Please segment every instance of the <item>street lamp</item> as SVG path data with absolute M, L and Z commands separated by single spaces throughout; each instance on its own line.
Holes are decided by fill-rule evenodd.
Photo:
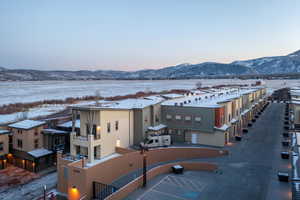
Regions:
M 147 161 L 146 157 L 147 159 L 147 156 L 145 152 L 149 150 L 148 149 L 147 144 L 146 146 L 143 142 L 141 143 L 140 144 L 140 152 L 143 156 L 143 187 L 146 187 L 147 181 L 147 162 L 145 161 Z
M 44 196 L 44 200 L 46 200 L 46 192 L 47 186 L 45 185 L 43 186 Z

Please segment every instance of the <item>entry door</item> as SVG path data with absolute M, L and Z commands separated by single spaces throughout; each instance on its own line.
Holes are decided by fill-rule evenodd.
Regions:
M 198 144 L 198 134 L 194 133 L 192 133 L 191 137 L 192 135 L 191 139 L 191 143 L 194 144 Z

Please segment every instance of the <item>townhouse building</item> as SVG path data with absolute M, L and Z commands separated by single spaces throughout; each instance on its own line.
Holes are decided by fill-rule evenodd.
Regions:
M 72 106 L 73 120 L 73 128 L 78 115 L 80 119 L 80 131 L 76 132 L 74 128 L 71 134 L 70 143 L 70 154 L 74 157 L 86 157 L 89 163 L 93 163 L 94 161 L 115 154 L 115 147 L 120 147 L 127 148 L 134 145 L 139 145 L 147 136 L 148 128 L 158 127 L 161 121 L 160 117 L 161 115 L 160 102 L 164 100 L 163 98 L 154 96 L 140 99 L 128 99 L 116 102 L 103 103 L 97 106 Z
M 11 132 L 11 142 L 9 150 L 9 154 L 7 156 L 8 162 L 22 168 L 35 172 L 42 170 L 52 165 L 54 161 L 54 155 L 52 151 L 48 150 L 43 147 L 43 138 L 42 131 L 46 122 L 41 121 L 29 120 L 22 120 L 24 121 L 17 122 L 9 125 L 8 127 Z
M 10 131 L 4 129 L 0 129 L 0 169 L 2 169 L 6 168 L 7 164 L 7 160 L 6 156 L 8 155 L 9 151 L 9 137 Z
M 73 129 L 70 135 L 70 155 L 58 153 L 58 191 L 73 199 L 79 199 L 86 196 L 89 198 L 96 197 L 99 192 L 96 188 L 100 185 L 112 189 L 113 181 L 123 175 L 128 173 L 124 168 L 129 171 L 142 168 L 142 158 L 136 159 L 127 157 L 124 151 L 139 156 L 143 156 L 137 151 L 132 151 L 127 148 L 139 144 L 150 134 L 156 133 L 163 134 L 170 134 L 175 143 L 203 144 L 222 147 L 231 140 L 234 136 L 242 134 L 242 128 L 250 123 L 255 115 L 254 109 L 258 109 L 264 103 L 265 93 L 265 88 L 223 88 L 219 89 L 197 91 L 184 95 L 168 95 L 167 97 L 153 96 L 137 99 L 130 99 L 112 102 L 103 102 L 98 105 L 88 105 L 72 106 L 72 125 Z M 159 151 L 157 155 L 158 160 L 174 156 L 178 159 L 174 153 L 163 155 L 167 151 L 171 151 L 175 148 L 160 148 L 148 151 L 147 156 L 152 152 Z M 191 148 L 183 155 L 187 155 L 195 148 Z M 147 161 L 151 162 L 156 159 L 152 158 Z
M 296 87 L 292 88 L 291 87 L 290 93 L 291 95 L 290 108 L 292 112 L 291 119 L 293 121 L 294 127 L 296 130 L 300 130 L 300 88 Z
M 195 144 L 200 144 L 218 146 L 223 146 L 235 137 L 242 134 L 243 124 L 247 124 L 256 114 L 256 110 L 264 103 L 263 99 L 266 92 L 265 88 L 261 87 L 262 88 L 245 88 L 223 89 L 211 91 L 203 94 L 192 95 L 177 99 L 169 100 L 162 103 L 162 123 L 166 125 L 169 133 L 171 135 L 174 142 L 185 142 Z

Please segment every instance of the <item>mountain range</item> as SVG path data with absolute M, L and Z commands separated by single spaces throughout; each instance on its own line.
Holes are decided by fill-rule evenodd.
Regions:
M 73 71 L 48 71 L 24 69 L 8 69 L 0 66 L 0 81 L 24 81 L 47 80 L 90 80 L 113 79 L 173 79 L 196 78 L 201 78 L 221 76 L 253 75 L 268 75 L 277 74 L 300 73 L 300 50 L 296 51 L 296 52 L 283 56 L 264 57 L 260 58 L 241 61 L 235 61 L 228 64 L 212 62 L 208 62 L 196 64 L 188 64 L 188 63 L 157 69 L 140 70 L 131 72 L 127 71 L 105 70 L 101 70 L 91 71 L 87 70 Z

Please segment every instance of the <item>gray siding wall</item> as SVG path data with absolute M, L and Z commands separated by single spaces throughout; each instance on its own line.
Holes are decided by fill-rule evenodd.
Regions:
M 143 142 L 143 122 L 142 111 L 140 110 L 134 110 L 134 145 L 139 145 L 142 140 Z
M 163 124 L 165 124 L 170 128 L 180 129 L 193 130 L 201 131 L 206 132 L 214 132 L 215 116 L 215 112 L 214 108 L 208 108 L 192 107 L 170 106 L 161 106 L 162 110 L 161 116 Z M 193 120 L 189 121 L 185 121 L 184 117 L 186 116 L 191 116 Z M 193 119 L 197 116 L 201 117 L 201 122 L 197 122 Z M 181 120 L 177 120 L 175 119 L 175 115 L 181 115 L 182 119 Z M 168 114 L 172 115 L 172 119 L 171 120 L 167 119 L 166 118 L 167 113 Z

